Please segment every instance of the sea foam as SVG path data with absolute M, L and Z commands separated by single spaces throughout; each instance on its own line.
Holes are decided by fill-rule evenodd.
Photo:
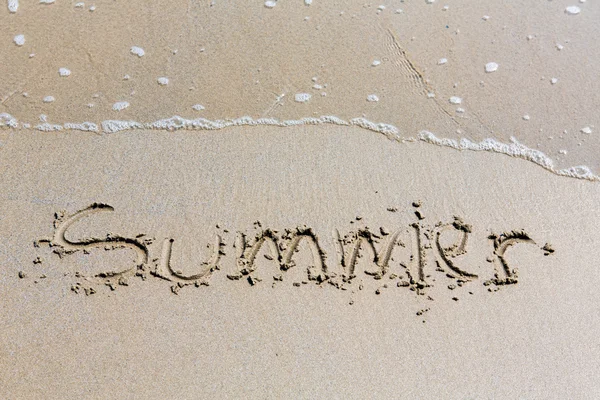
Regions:
M 18 46 L 23 46 L 25 43 L 25 36 L 22 34 L 17 34 L 19 35 L 15 35 L 13 39 L 14 43 Z
M 16 13 L 18 9 L 19 5 L 19 0 L 8 0 L 7 5 L 8 9 L 10 13 Z
M 555 168 L 553 160 L 541 151 L 530 148 L 518 142 L 516 138 L 511 137 L 511 143 L 503 143 L 491 138 L 485 139 L 478 143 L 472 141 L 466 138 L 458 140 L 445 138 L 438 138 L 433 133 L 426 131 L 421 131 L 418 136 L 419 140 L 436 145 L 460 150 L 483 151 L 499 153 L 530 161 L 557 175 L 589 180 L 594 181 L 600 181 L 600 177 L 596 175 L 586 166 L 578 166 L 562 169 Z
M 18 121 L 11 115 L 7 113 L 0 113 L 0 128 L 17 128 L 18 126 Z
M 130 50 L 131 54 L 136 55 L 139 57 L 143 57 L 145 55 L 145 51 L 140 47 L 136 46 L 132 46 Z
M 112 109 L 115 111 L 120 111 L 128 107 L 129 107 L 130 104 L 126 101 L 120 101 L 113 104 Z
M 407 143 L 418 141 L 462 151 L 483 151 L 503 154 L 532 162 L 557 175 L 593 181 L 600 181 L 600 176 L 596 175 L 586 166 L 576 166 L 560 169 L 556 168 L 552 159 L 542 152 L 525 146 L 512 137 L 509 143 L 504 143 L 492 138 L 485 139 L 480 142 L 475 142 L 465 138 L 460 139 L 438 138 L 435 134 L 428 131 L 422 131 L 418 133 L 417 138 L 400 136 L 400 131 L 396 126 L 383 123 L 378 123 L 362 118 L 356 118 L 345 120 L 335 116 L 308 117 L 295 120 L 280 120 L 273 118 L 261 118 L 257 119 L 247 116 L 235 119 L 211 120 L 203 118 L 189 119 L 178 116 L 172 117 L 145 123 L 131 120 L 106 120 L 101 123 L 101 128 L 93 122 L 54 124 L 49 124 L 44 117 L 42 123 L 34 126 L 34 129 L 47 132 L 66 130 L 74 130 L 107 134 L 114 134 L 118 132 L 143 129 L 148 130 L 173 131 L 184 130 L 220 130 L 237 126 L 273 126 L 284 127 L 308 125 L 326 125 L 353 126 L 382 134 L 392 141 Z M 29 129 L 32 125 L 25 123 L 20 123 L 12 115 L 5 113 L 0 113 L 0 128 Z

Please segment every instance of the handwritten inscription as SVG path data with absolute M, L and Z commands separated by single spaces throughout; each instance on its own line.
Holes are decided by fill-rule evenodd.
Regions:
M 312 282 L 319 285 L 328 284 L 343 290 L 359 276 L 380 280 L 387 276 L 399 287 L 407 287 L 421 294 L 429 285 L 429 265 L 460 284 L 481 279 L 486 286 L 510 285 L 518 283 L 518 269 L 509 265 L 506 255 L 509 248 L 519 243 L 535 244 L 532 238 L 522 230 L 489 235 L 490 255 L 486 260 L 494 265 L 494 275 L 488 279 L 483 279 L 459 263 L 458 258 L 466 254 L 472 227 L 457 216 L 449 223 L 440 222 L 432 226 L 424 223 L 418 203 L 412 203 L 417 221 L 406 228 L 391 232 L 381 226 L 376 232 L 364 227 L 343 235 L 335 228 L 332 238 L 336 247 L 335 262 L 327 258 L 318 235 L 309 226 L 297 227 L 280 231 L 262 227 L 258 222 L 253 236 L 238 230 L 235 242 L 235 264 L 226 275 L 230 281 L 245 281 L 254 286 L 263 280 L 257 274 L 257 255 L 263 251 L 264 257 L 277 265 L 277 272 L 272 276 L 273 284 L 284 281 L 287 272 L 293 269 L 302 271 L 302 280 L 291 282 L 296 286 Z M 174 294 L 184 287 L 208 285 L 212 276 L 221 269 L 221 261 L 227 249 L 222 236 L 218 233 L 208 247 L 211 255 L 198 266 L 194 274 L 186 274 L 172 265 L 172 253 L 177 241 L 166 237 L 160 244 L 144 235 L 128 238 L 110 234 L 103 238 L 92 238 L 75 241 L 66 238 L 67 231 L 80 220 L 100 212 L 114 212 L 114 208 L 106 204 L 95 203 L 71 215 L 55 213 L 54 232 L 52 238 L 39 240 L 35 245 L 46 244 L 61 258 L 80 251 L 87 253 L 94 248 L 103 248 L 108 251 L 116 249 L 127 249 L 136 253 L 136 261 L 131 265 L 90 276 L 77 275 L 88 283 L 103 284 L 114 290 L 117 285 L 126 285 L 129 278 L 138 277 L 144 280 L 152 276 L 170 282 Z M 301 245 L 310 249 L 311 262 L 300 263 L 296 259 Z M 95 293 L 79 281 L 71 288 L 75 292 Z M 359 268 L 359 260 L 367 253 L 368 267 Z M 542 248 L 546 256 L 555 251 L 546 243 Z

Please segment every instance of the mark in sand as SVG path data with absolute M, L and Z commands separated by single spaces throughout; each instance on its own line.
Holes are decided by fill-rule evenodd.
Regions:
M 356 280 L 360 291 L 367 277 L 379 282 L 386 277 L 399 288 L 406 287 L 420 295 L 425 294 L 427 288 L 431 288 L 436 280 L 431 274 L 437 271 L 453 281 L 447 288 L 451 290 L 478 279 L 480 274 L 470 271 L 456 263 L 456 258 L 467 254 L 468 238 L 473 232 L 472 227 L 455 215 L 453 222 L 428 225 L 419 202 L 413 202 L 413 210 L 417 221 L 404 228 L 392 230 L 382 227 L 373 232 L 366 226 L 349 232 L 342 237 L 336 228 L 333 232 L 333 245 L 337 252 L 337 262 L 328 263 L 322 240 L 310 227 L 302 226 L 281 231 L 269 228 L 263 229 L 259 221 L 255 222 L 255 228 L 260 228 L 250 240 L 246 233 L 238 231 L 234 247 L 237 251 L 232 272 L 225 274 L 230 281 L 245 281 L 254 287 L 263 280 L 259 275 L 257 257 L 267 243 L 269 251 L 264 253 L 264 258 L 275 263 L 271 286 L 284 281 L 288 271 L 301 271 L 292 273 L 292 286 L 301 286 L 312 282 L 318 285 L 328 284 L 338 289 L 348 290 Z M 185 274 L 172 265 L 173 238 L 165 238 L 160 249 L 154 249 L 154 239 L 142 234 L 129 238 L 109 233 L 103 238 L 88 238 L 73 240 L 67 237 L 68 230 L 79 221 L 100 212 L 113 212 L 114 208 L 107 204 L 95 203 L 70 215 L 58 211 L 54 216 L 54 233 L 50 239 L 41 239 L 33 244 L 38 249 L 43 242 L 61 259 L 76 252 L 87 254 L 96 249 L 112 250 L 127 249 L 136 253 L 135 261 L 129 265 L 114 268 L 89 276 L 75 272 L 76 281 L 72 287 L 74 292 L 96 293 L 96 285 L 105 285 L 115 291 L 116 285 L 127 286 L 131 277 L 139 277 L 143 280 L 153 276 L 172 283 L 171 290 L 175 295 L 185 286 L 207 286 L 212 276 L 221 268 L 220 263 L 226 255 L 226 245 L 223 236 L 230 231 L 223 229 L 215 236 L 214 243 L 207 245 L 210 255 L 207 260 L 198 263 L 197 273 Z M 485 237 L 492 240 L 493 256 L 488 258 L 488 262 L 493 264 L 493 278 L 484 281 L 484 286 L 501 286 L 517 283 L 517 269 L 510 266 L 506 258 L 507 249 L 520 242 L 534 243 L 528 234 L 521 230 Z M 296 255 L 302 248 L 310 248 L 310 258 L 300 258 Z M 547 242 L 542 249 L 545 255 L 553 254 L 556 250 Z M 377 288 L 376 293 L 380 294 L 391 285 L 385 283 Z M 370 256 L 359 263 L 365 249 Z M 431 270 L 429 259 L 435 260 L 435 271 Z M 37 257 L 33 263 L 41 267 L 41 258 Z M 160 255 L 154 258 L 150 255 L 157 251 Z M 355 223 L 363 219 L 357 216 Z

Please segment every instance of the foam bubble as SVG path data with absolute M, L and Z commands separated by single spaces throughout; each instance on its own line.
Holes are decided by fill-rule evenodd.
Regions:
M 307 93 L 298 93 L 296 94 L 295 95 L 295 101 L 300 103 L 304 103 L 309 101 L 311 99 L 311 95 Z
M 569 15 L 576 15 L 580 13 L 581 11 L 581 9 L 577 6 L 569 6 L 565 8 L 565 13 Z
M 79 2 L 75 4 L 75 8 L 83 8 L 85 5 L 85 3 L 81 2 Z
M 461 104 L 462 102 L 462 98 L 456 96 L 452 96 L 451 98 L 450 96 L 449 102 L 452 104 Z
M 372 102 L 377 102 L 379 101 L 379 97 L 377 95 L 373 94 L 367 96 L 367 101 Z
M 13 40 L 16 45 L 19 46 L 23 46 L 25 43 L 25 37 L 23 34 L 19 34 L 15 36 L 14 36 Z
M 381 63 L 381 61 L 379 60 L 374 60 L 371 65 L 375 67 L 375 66 L 379 66 Z
M 136 56 L 141 57 L 145 55 L 145 51 L 140 47 L 136 46 L 132 46 L 130 50 L 130 52 L 134 55 L 138 55 Z
M 485 65 L 485 72 L 487 73 L 491 73 L 497 71 L 499 66 L 497 63 L 493 62 L 490 62 Z
M 268 0 L 269 1 L 265 1 L 264 6 L 267 8 L 274 8 L 276 5 L 276 1 Z
M 312 0 L 304 0 L 305 5 L 309 6 L 310 5 L 312 4 Z
M 120 111 L 128 107 L 129 107 L 130 104 L 128 102 L 124 101 L 120 101 L 113 104 L 112 109 L 115 111 Z
M 12 128 L 17 128 L 18 126 L 18 121 L 11 115 L 7 113 L 0 113 L 0 128 L 5 128 L 3 127 Z
M 197 111 L 200 111 L 205 109 L 206 108 L 202 105 L 200 104 L 196 104 L 192 106 L 192 110 L 193 109 Z
M 71 75 L 71 71 L 68 69 L 64 67 L 59 69 L 59 75 L 62 77 L 67 77 Z
M 46 96 L 43 98 L 43 102 L 46 103 L 50 103 L 55 101 L 55 98 L 52 96 Z
M 158 84 L 162 86 L 168 85 L 169 83 L 169 79 L 166 77 L 159 77 L 157 80 Z
M 7 2 L 7 6 L 10 13 L 16 13 L 18 9 L 19 5 L 19 0 L 8 0 Z
M 439 58 L 438 65 L 443 65 L 447 63 L 449 61 L 445 58 L 441 58 L 440 60 Z

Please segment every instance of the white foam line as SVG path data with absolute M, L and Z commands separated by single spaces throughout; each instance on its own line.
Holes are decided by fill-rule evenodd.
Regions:
M 261 118 L 257 119 L 247 116 L 235 119 L 219 120 L 211 120 L 203 118 L 189 119 L 178 116 L 167 118 L 148 123 L 143 123 L 131 120 L 106 120 L 101 123 L 101 130 L 97 124 L 90 122 L 55 124 L 46 123 L 35 125 L 33 129 L 47 132 L 65 130 L 74 130 L 110 134 L 139 129 L 172 131 L 181 130 L 219 130 L 236 126 L 257 126 L 261 125 L 285 127 L 304 125 L 327 125 L 356 126 L 364 129 L 382 134 L 392 140 L 402 142 L 410 142 L 418 140 L 427 143 L 459 150 L 484 151 L 504 154 L 532 162 L 557 175 L 593 181 L 600 181 L 600 176 L 596 175 L 587 166 L 578 166 L 562 169 L 555 168 L 553 160 L 539 150 L 529 148 L 518 142 L 513 136 L 510 143 L 505 143 L 489 138 L 477 143 L 465 138 L 458 140 L 446 138 L 439 138 L 429 131 L 421 131 L 416 138 L 404 138 L 400 136 L 398 128 L 390 124 L 376 123 L 363 118 L 355 118 L 348 120 L 344 120 L 335 116 L 308 117 L 296 120 L 280 120 L 272 118 Z M 0 128 L 29 129 L 32 125 L 25 123 L 19 124 L 16 118 L 6 113 L 0 113 Z
M 64 129 L 63 125 L 57 124 L 52 124 L 45 122 L 46 123 L 39 124 L 34 126 L 34 129 L 39 131 L 48 132 L 61 131 Z
M 518 142 L 516 138 L 511 137 L 511 143 L 503 143 L 491 138 L 485 139 L 479 143 L 473 142 L 466 138 L 460 139 L 460 141 L 452 139 L 436 137 L 433 133 L 426 131 L 421 131 L 418 136 L 420 140 L 428 143 L 460 150 L 485 151 L 499 153 L 530 161 L 557 175 L 594 181 L 600 181 L 600 177 L 596 175 L 586 166 L 578 166 L 562 169 L 555 169 L 553 160 L 539 150 L 529 148 Z
M 16 13 L 18 9 L 19 5 L 19 0 L 7 0 L 7 6 L 10 13 Z
M 82 123 L 66 123 L 64 124 L 64 128 L 68 130 L 76 130 L 81 131 L 94 132 L 98 133 L 99 132 L 99 128 L 97 124 L 89 122 L 84 122 Z
M 106 133 L 114 133 L 127 130 L 139 129 L 143 128 L 143 125 L 137 122 L 133 121 L 109 120 L 101 122 L 102 127 L 102 131 Z

